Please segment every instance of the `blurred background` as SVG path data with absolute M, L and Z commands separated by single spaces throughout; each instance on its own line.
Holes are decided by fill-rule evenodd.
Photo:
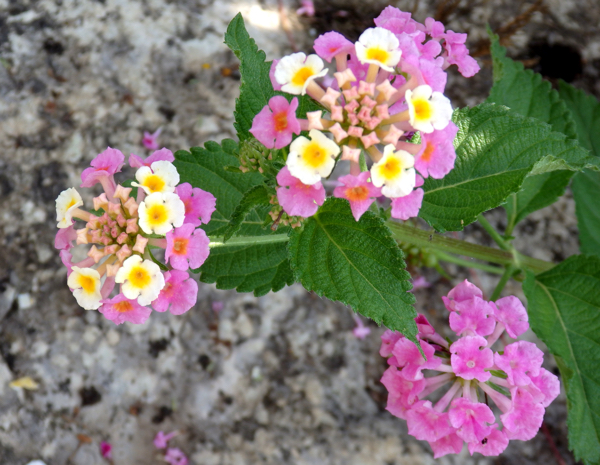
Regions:
M 547 409 L 544 427 L 531 442 L 514 441 L 500 458 L 469 457 L 467 453 L 434 461 L 428 445 L 407 435 L 405 422 L 385 412 L 386 392 L 379 380 L 387 364 L 377 353 L 382 329 L 364 321 L 370 332 L 363 340 L 355 335 L 356 323 L 350 310 L 306 292 L 298 285 L 258 298 L 201 284 L 198 304 L 183 317 L 154 313 L 146 324 L 116 326 L 97 312 L 80 309 L 66 286 L 66 273 L 53 246 L 56 231 L 54 200 L 62 190 L 80 184 L 80 172 L 107 146 L 144 156 L 150 153 L 142 144 L 143 134 L 162 128 L 158 144 L 174 151 L 233 136 L 233 108 L 239 85 L 238 61 L 222 42 L 229 19 L 241 10 L 250 33 L 270 60 L 295 51 L 312 52 L 312 42 L 319 34 L 336 29 L 354 41 L 389 2 L 356 0 L 315 0 L 313 4 L 293 0 L 237 1 L 191 0 L 0 0 L 0 377 L 0 465 L 25 465 L 29 460 L 42 459 L 48 465 L 109 463 L 100 456 L 99 442 L 110 442 L 115 465 L 164 464 L 151 442 L 158 431 L 181 431 L 173 441 L 197 465 L 288 464 L 574 464 L 567 445 L 565 394 Z M 422 20 L 431 15 L 456 32 L 469 32 L 468 45 L 483 70 L 468 81 L 451 69 L 447 90 L 455 108 L 484 101 L 492 82 L 486 23 L 499 34 L 510 55 L 555 83 L 559 78 L 600 97 L 600 4 L 595 0 L 401 0 L 390 3 Z M 578 251 L 574 205 L 568 192 L 559 202 L 530 216 L 516 228 L 518 250 L 538 258 L 559 261 Z M 491 294 L 497 278 L 444 264 L 449 280 L 434 270 L 412 266 L 413 277 L 423 276 L 431 286 L 415 290 L 418 311 L 426 314 L 442 334 L 448 318 L 440 297 L 466 277 Z M 491 245 L 484 231 L 473 225 L 455 236 Z M 9 382 L 28 376 L 38 385 L 34 389 L 10 388 Z M 505 219 L 501 209 L 486 215 L 500 229 Z M 515 284 L 504 291 L 524 298 Z M 546 367 L 558 373 L 549 356 Z

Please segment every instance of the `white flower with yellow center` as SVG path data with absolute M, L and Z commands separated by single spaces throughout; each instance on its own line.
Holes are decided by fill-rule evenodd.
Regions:
M 385 145 L 383 157 L 371 167 L 371 173 L 372 183 L 377 187 L 382 187 L 382 194 L 387 197 L 391 198 L 402 197 L 410 194 L 415 186 L 416 180 L 416 173 L 414 167 L 414 156 L 403 150 L 395 151 L 394 145 Z
M 432 92 L 432 88 L 427 85 L 421 85 L 412 90 L 407 90 L 405 96 L 409 112 L 409 123 L 417 130 L 427 133 L 443 129 L 447 126 L 451 119 L 453 111 L 451 105 L 450 100 L 440 92 Z
M 68 228 L 72 223 L 72 217 L 74 210 L 83 205 L 82 198 L 75 188 L 69 188 L 59 194 L 56 200 L 57 227 L 61 229 Z
M 89 268 L 80 268 L 73 265 L 72 271 L 68 278 L 67 284 L 72 290 L 74 296 L 81 307 L 87 310 L 94 310 L 100 308 L 102 299 L 101 292 L 101 285 L 100 274 L 96 270 Z
M 290 146 L 290 152 L 288 156 L 286 164 L 291 174 L 303 183 L 307 185 L 312 185 L 320 181 L 322 177 L 327 177 L 331 172 L 335 164 L 335 158 L 340 152 L 340 148 L 336 143 L 329 139 L 321 132 L 313 128 L 309 133 L 310 140 L 305 137 L 301 136 L 295 139 Z
M 394 67 L 399 63 L 401 56 L 401 51 L 399 48 L 399 41 L 393 33 L 380 27 L 366 29 L 361 35 L 355 45 L 357 57 L 361 63 L 375 64 L 387 71 L 394 72 Z
M 137 299 L 138 304 L 144 306 L 148 305 L 157 298 L 160 292 L 165 285 L 164 277 L 158 265 L 148 259 L 144 260 L 138 255 L 133 255 L 125 260 L 115 277 L 115 282 L 121 284 L 121 291 L 125 297 L 131 300 Z
M 150 167 L 144 165 L 138 169 L 135 176 L 138 182 L 133 182 L 132 185 L 140 187 L 148 194 L 159 192 L 162 193 L 170 193 L 175 192 L 175 188 L 180 181 L 180 177 L 174 165 L 168 161 L 161 160 L 153 162 Z
M 328 70 L 324 68 L 324 64 L 320 57 L 314 54 L 307 56 L 304 53 L 300 52 L 283 57 L 276 66 L 274 75 L 276 80 L 282 87 L 281 91 L 296 95 L 305 95 L 308 86 L 310 82 L 319 77 L 326 75 Z
M 156 192 L 147 196 L 144 201 L 140 203 L 138 212 L 139 216 L 139 225 L 144 232 L 148 234 L 153 234 L 164 235 L 173 229 L 179 227 L 183 224 L 185 216 L 185 205 L 178 195 L 173 193 L 164 193 Z

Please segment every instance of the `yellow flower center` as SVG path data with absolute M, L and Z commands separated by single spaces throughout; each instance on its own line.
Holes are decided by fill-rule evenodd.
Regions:
M 93 293 L 96 289 L 96 284 L 95 280 L 91 277 L 84 275 L 80 275 L 79 280 L 79 284 L 83 290 L 87 293 Z
M 314 75 L 313 68 L 306 66 L 299 69 L 294 75 L 291 80 L 291 83 L 296 86 L 304 86 L 307 79 Z
M 132 304 L 128 301 L 122 301 L 115 304 L 114 305 L 114 309 L 119 312 L 122 313 L 128 312 L 132 310 L 133 308 Z
M 68 210 L 72 207 L 77 203 L 77 200 L 74 198 L 72 198 L 68 205 L 67 204 L 66 210 Z
M 158 205 L 153 205 L 148 208 L 147 213 L 148 221 L 151 226 L 156 226 L 164 224 L 168 218 L 168 214 L 166 206 L 162 204 L 156 204 Z
M 162 192 L 165 186 L 164 180 L 159 176 L 155 174 L 150 174 L 152 175 L 147 176 L 145 180 L 143 185 L 148 188 L 151 192 L 150 193 L 158 192 Z
M 389 52 L 380 48 L 376 47 L 366 49 L 366 58 L 369 60 L 377 61 L 384 64 L 388 61 L 390 54 Z
M 146 270 L 146 269 L 140 266 L 135 266 L 130 272 L 128 278 L 131 284 L 136 287 L 142 289 L 146 287 L 150 284 L 151 280 L 151 276 Z
M 306 164 L 313 168 L 318 168 L 325 162 L 327 158 L 327 151 L 316 142 L 313 141 L 307 145 L 302 156 L 303 159 Z
M 415 112 L 415 116 L 417 120 L 426 121 L 430 120 L 432 116 L 432 106 L 430 102 L 426 99 L 420 98 L 422 99 L 417 99 L 412 101 L 414 108 Z
M 390 157 L 384 164 L 380 166 L 379 170 L 381 175 L 384 179 L 389 180 L 396 178 L 400 173 L 402 169 L 402 165 L 400 159 L 394 157 Z

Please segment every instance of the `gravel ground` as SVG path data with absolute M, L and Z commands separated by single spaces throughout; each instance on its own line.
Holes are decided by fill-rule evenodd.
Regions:
M 43 459 L 48 465 L 104 463 L 97 446 L 102 440 L 113 443 L 114 464 L 160 464 L 151 440 L 158 430 L 182 432 L 174 441 L 197 465 L 278 464 L 433 464 L 429 447 L 407 435 L 405 423 L 385 412 L 386 393 L 378 381 L 386 365 L 377 353 L 382 329 L 371 325 L 372 333 L 362 342 L 352 335 L 353 319 L 347 308 L 312 295 L 296 285 L 260 298 L 201 284 L 198 305 L 182 317 L 155 313 L 146 324 L 115 326 L 96 312 L 80 310 L 65 284 L 66 274 L 54 249 L 54 199 L 65 188 L 78 185 L 80 171 L 107 145 L 146 156 L 141 141 L 143 132 L 163 128 L 161 143 L 174 150 L 234 136 L 231 119 L 239 82 L 236 59 L 221 42 L 228 21 L 241 10 L 252 34 L 271 60 L 296 48 L 309 51 L 314 36 L 335 28 L 355 39 L 385 4 L 352 0 L 317 1 L 315 18 L 298 18 L 292 1 L 283 1 L 286 18 L 281 18 L 275 1 L 151 0 L 0 0 L 0 238 L 3 248 L 0 267 L 0 464 L 23 465 L 33 459 Z M 454 30 L 470 32 L 469 44 L 485 69 L 470 81 L 452 73 L 447 90 L 456 107 L 481 103 L 492 82 L 485 41 L 485 23 L 504 33 L 511 55 L 552 79 L 561 77 L 600 96 L 600 8 L 595 0 L 548 0 L 529 16 L 521 15 L 532 3 L 505 0 L 449 1 L 398 1 L 396 5 L 422 19 L 434 13 Z M 519 249 L 538 258 L 558 261 L 578 251 L 573 201 L 568 194 L 556 204 L 532 215 L 517 228 Z M 432 288 L 416 290 L 417 308 L 441 326 L 448 316 L 439 297 L 467 276 L 491 294 L 496 278 L 450 266 L 451 282 L 431 270 L 416 270 L 433 282 Z M 540 432 L 531 442 L 514 441 L 500 458 L 490 459 L 464 454 L 436 461 L 442 464 L 556 464 L 546 437 Z M 564 394 L 546 410 L 547 428 L 566 464 L 575 463 L 566 446 L 566 410 Z M 36 391 L 9 389 L 9 381 L 28 375 L 40 384 Z M 491 245 L 490 239 L 474 225 L 456 236 Z M 501 227 L 505 218 L 499 209 L 487 217 Z M 223 311 L 212 311 L 213 302 L 224 302 Z M 516 284 L 506 291 L 522 295 Z M 550 358 L 546 367 L 556 369 Z

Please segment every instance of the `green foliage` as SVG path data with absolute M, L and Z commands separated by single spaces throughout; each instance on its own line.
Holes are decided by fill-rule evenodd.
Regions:
M 598 197 L 600 193 L 600 172 L 585 171 L 576 175 L 573 181 L 572 188 L 576 204 L 576 212 L 578 220 L 580 247 L 582 253 L 600 255 L 600 208 L 598 208 Z M 600 103 L 592 96 L 561 81 L 559 90 L 560 96 L 572 112 L 576 125 L 578 138 L 581 145 L 591 151 L 593 156 L 600 157 Z
M 259 113 L 273 95 L 283 95 L 290 101 L 294 96 L 280 92 L 275 92 L 270 82 L 269 73 L 272 62 L 265 62 L 266 54 L 258 48 L 255 42 L 248 34 L 242 17 L 239 13 L 231 21 L 225 35 L 225 43 L 234 53 L 240 61 L 240 72 L 241 76 L 240 97 L 236 100 L 235 119 L 234 125 L 240 141 L 253 137 L 248 131 L 251 127 L 254 116 Z M 299 106 L 296 113 L 299 117 L 304 117 L 308 111 L 320 110 L 319 106 L 306 95 L 296 97 L 299 101 Z
M 338 300 L 350 306 L 356 311 L 380 324 L 401 332 L 415 343 L 417 330 L 414 320 L 416 313 L 412 305 L 415 301 L 414 296 L 406 291 L 411 290 L 410 275 L 406 272 L 402 252 L 381 219 L 371 212 L 366 212 L 357 223 L 352 215 L 348 202 L 341 199 L 329 198 L 314 216 L 305 221 L 303 227 L 293 230 L 290 237 L 289 250 L 290 259 L 296 280 L 300 281 L 305 288 L 333 300 Z
M 506 49 L 499 44 L 498 36 L 493 35 L 490 30 L 491 48 L 494 72 L 494 83 L 487 101 L 493 103 L 504 105 L 524 116 L 533 117 L 551 125 L 553 131 L 563 133 L 570 139 L 576 139 L 575 123 L 568 108 L 548 81 L 543 80 L 542 76 L 524 68 L 522 63 L 514 61 L 506 56 Z M 514 226 L 532 212 L 554 203 L 564 192 L 573 174 L 573 171 L 555 171 L 526 178 L 520 191 L 510 196 L 505 206 L 508 219 L 507 231 L 512 231 Z
M 570 140 L 563 134 L 552 132 L 550 126 L 533 118 L 526 118 L 502 106 L 485 103 L 471 109 L 455 110 L 453 119 L 460 129 L 455 142 L 457 156 L 454 169 L 441 180 L 428 178 L 423 187 L 425 191 L 420 216 L 438 231 L 452 230 L 457 231 L 476 220 L 478 215 L 505 202 L 509 195 L 519 191 L 526 177 L 531 173 L 540 174 L 558 169 L 578 170 L 589 164 L 590 158 L 585 150 L 578 146 L 576 141 Z
M 212 193 L 217 199 L 216 209 L 209 224 L 204 227 L 205 231 L 213 237 L 223 235 L 229 227 L 229 219 L 247 191 L 263 182 L 263 177 L 257 173 L 248 173 L 244 174 L 227 171 L 224 167 L 237 164 L 238 145 L 233 140 L 224 140 L 221 145 L 214 142 L 206 142 L 205 148 L 195 147 L 188 151 L 179 151 L 175 153 L 175 164 L 181 177 L 181 182 L 189 182 L 192 186 L 201 188 Z M 294 281 L 287 257 L 286 242 L 279 241 L 271 243 L 239 244 L 232 243 L 213 248 L 207 260 L 196 272 L 200 272 L 200 278 L 203 282 L 214 283 L 221 289 L 236 289 L 240 292 L 253 292 L 257 295 L 262 295 L 272 290 L 276 291 Z M 247 214 L 239 226 L 238 235 L 247 236 L 263 236 L 275 234 L 270 230 L 263 228 L 263 220 L 269 209 L 264 207 L 259 207 Z M 287 233 L 287 228 L 280 228 L 279 233 Z
M 586 464 L 598 463 L 600 459 L 600 372 L 597 367 L 600 357 L 600 258 L 591 256 L 573 256 L 552 269 L 536 276 L 528 272 L 524 287 L 527 298 L 531 326 L 537 336 L 545 342 L 549 349 L 556 357 L 567 394 L 569 412 L 568 416 L 569 444 L 577 460 L 583 460 Z
M 266 187 L 261 184 L 252 187 L 245 193 L 241 201 L 235 209 L 231 216 L 230 222 L 224 233 L 224 242 L 230 239 L 233 235 L 239 231 L 247 215 L 256 207 L 260 205 L 265 206 L 269 206 L 270 195 Z

